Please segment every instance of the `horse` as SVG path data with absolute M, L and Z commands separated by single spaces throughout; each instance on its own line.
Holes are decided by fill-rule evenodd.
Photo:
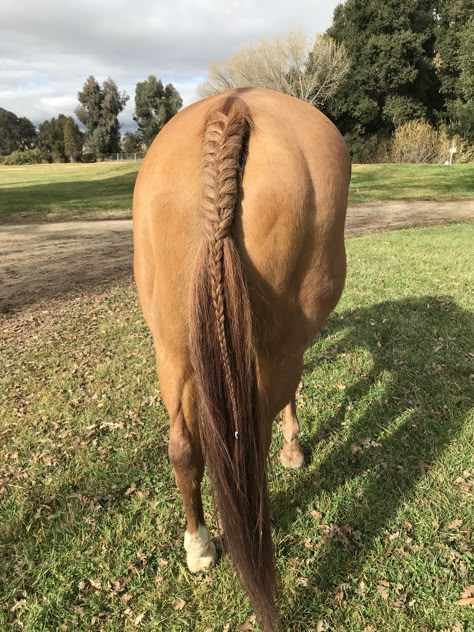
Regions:
M 301 467 L 305 460 L 298 441 L 299 427 L 294 396 L 302 375 L 303 355 L 338 302 L 344 287 L 346 268 L 344 229 L 351 165 L 347 147 L 336 127 L 317 109 L 293 97 L 260 88 L 240 88 L 196 102 L 179 112 L 164 126 L 149 149 L 138 174 L 133 199 L 134 274 L 144 317 L 153 337 L 161 395 L 170 418 L 169 457 L 182 498 L 187 521 L 184 542 L 190 572 L 205 571 L 217 562 L 216 548 L 204 520 L 200 486 L 206 464 L 223 531 L 225 547 L 236 566 L 261 628 L 266 632 L 279 628 L 267 479 L 267 461 L 274 418 L 282 411 L 283 446 L 279 459 L 286 468 Z

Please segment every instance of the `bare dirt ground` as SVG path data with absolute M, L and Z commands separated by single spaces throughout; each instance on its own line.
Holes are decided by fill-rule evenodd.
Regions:
M 0 226 L 0 312 L 10 312 L 45 299 L 81 288 L 94 286 L 106 281 L 130 276 L 132 272 L 132 223 L 130 219 L 115 219 L 45 223 L 23 223 Z M 417 201 L 387 202 L 353 206 L 349 207 L 346 225 L 346 235 L 357 235 L 382 230 L 439 223 L 474 219 L 474 201 L 423 202 Z

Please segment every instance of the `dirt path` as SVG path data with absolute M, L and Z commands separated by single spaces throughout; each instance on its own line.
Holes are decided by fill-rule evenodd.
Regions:
M 132 220 L 122 219 L 9 225 L 0 226 L 0 312 L 7 312 L 52 296 L 65 293 L 80 287 L 93 286 L 106 280 L 130 276 L 132 269 Z M 474 201 L 444 202 L 389 202 L 349 207 L 346 228 L 347 234 L 361 234 L 380 230 L 444 222 L 474 219 Z

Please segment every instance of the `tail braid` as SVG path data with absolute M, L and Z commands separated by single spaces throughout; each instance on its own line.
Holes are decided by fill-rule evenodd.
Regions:
M 250 122 L 246 112 L 237 110 L 229 117 L 221 111 L 213 111 L 207 122 L 203 146 L 204 163 L 203 168 L 204 175 L 203 196 L 201 211 L 204 220 L 204 228 L 208 242 L 211 266 L 210 271 L 213 304 L 218 325 L 218 335 L 225 375 L 235 419 L 237 419 L 237 406 L 225 331 L 225 307 L 223 269 L 224 241 L 230 234 L 239 191 L 243 141 L 250 129 Z
M 278 616 L 275 604 L 275 580 L 266 471 L 266 440 L 259 405 L 257 374 L 257 359 L 251 305 L 246 270 L 231 229 L 238 203 L 247 142 L 252 126 L 250 111 L 245 103 L 237 97 L 229 97 L 213 107 L 206 121 L 203 136 L 203 193 L 200 212 L 204 234 L 203 246 L 197 257 L 191 306 L 190 349 L 201 408 L 200 432 L 211 481 L 222 522 L 226 545 L 239 571 L 250 598 L 262 630 L 272 632 L 277 628 Z

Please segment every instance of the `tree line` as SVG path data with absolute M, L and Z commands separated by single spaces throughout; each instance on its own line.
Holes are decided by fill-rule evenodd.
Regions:
M 208 79 L 200 88 L 201 96 L 208 96 L 231 87 L 258 86 L 272 88 L 302 99 L 320 108 L 336 125 L 345 137 L 355 160 L 376 161 L 389 139 L 404 126 L 408 126 L 406 136 L 414 138 L 413 130 L 419 130 L 421 141 L 433 142 L 435 131 L 445 146 L 447 138 L 458 137 L 458 144 L 463 143 L 469 148 L 472 159 L 474 138 L 474 0 L 347 0 L 335 8 L 332 25 L 325 33 L 312 40 L 299 31 L 272 41 L 262 40 L 259 44 L 242 48 L 225 61 L 211 64 Z
M 244 46 L 227 60 L 210 64 L 208 80 L 199 87 L 200 96 L 209 96 L 234 87 L 263 86 L 300 98 L 321 109 L 336 125 L 344 136 L 355 160 L 373 162 L 416 154 L 419 145 L 421 155 L 444 160 L 454 138 L 469 160 L 474 160 L 474 0 L 347 0 L 336 7 L 332 24 L 325 33 L 311 39 L 300 30 L 270 41 L 264 40 L 253 46 Z M 36 147 L 52 160 L 74 160 L 122 151 L 133 152 L 145 150 L 163 126 L 182 106 L 181 97 L 172 84 L 164 85 L 154 75 L 136 85 L 134 118 L 139 130 L 121 137 L 118 116 L 130 98 L 110 78 L 101 84 L 91 75 L 78 95 L 79 103 L 75 113 L 85 130 L 80 130 L 73 118 L 62 115 L 42 123 L 36 131 L 29 120 L 0 109 L 0 153 Z
M 81 160 L 90 161 L 105 155 L 122 152 L 137 153 L 145 151 L 156 135 L 165 124 L 182 106 L 182 100 L 179 93 L 171 83 L 165 86 L 156 76 L 150 75 L 145 81 L 136 83 L 134 120 L 137 124 L 137 131 L 121 134 L 118 118 L 130 98 L 125 92 L 120 92 L 116 82 L 110 77 L 101 84 L 92 76 L 88 77 L 78 95 L 78 105 L 74 113 L 84 129 L 81 129 L 72 116 L 61 114 L 43 122 L 36 128 L 27 117 L 18 117 L 13 113 L 0 107 L 0 155 L 10 155 L 10 162 L 38 162 L 44 160 L 52 162 L 73 162 Z

